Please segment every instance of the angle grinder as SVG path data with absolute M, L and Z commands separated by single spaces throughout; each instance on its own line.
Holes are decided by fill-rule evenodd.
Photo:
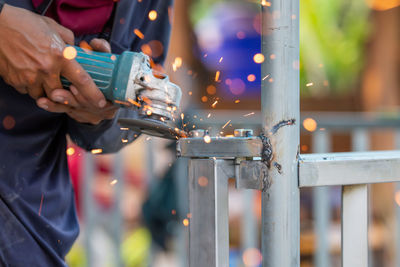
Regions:
M 167 75 L 153 71 L 150 66 L 150 60 L 148 56 L 142 53 L 126 51 L 120 55 L 114 54 L 90 51 L 74 46 L 77 52 L 76 60 L 91 77 L 97 86 L 108 100 L 119 106 L 138 109 L 139 115 L 139 119 L 122 118 L 118 120 L 121 126 L 138 132 L 169 139 L 175 139 L 186 136 L 185 132 L 173 126 L 174 116 L 179 105 L 182 94 L 181 89 L 175 84 L 170 82 Z M 62 76 L 61 81 L 64 87 L 67 88 L 72 84 Z

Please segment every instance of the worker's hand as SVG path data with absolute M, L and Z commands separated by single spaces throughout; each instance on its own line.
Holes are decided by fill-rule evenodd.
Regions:
M 100 106 L 104 107 L 106 103 L 103 95 L 98 89 L 90 77 L 75 60 L 69 60 L 63 57 L 63 52 L 66 44 L 74 45 L 74 36 L 72 32 L 49 18 L 41 16 L 21 8 L 14 7 L 6 4 L 0 14 L 0 75 L 4 81 L 12 86 L 19 92 L 24 94 L 28 93 L 32 98 L 37 99 L 45 95 L 50 96 L 53 90 L 62 87 L 60 80 L 60 74 L 71 81 L 82 94 L 94 106 Z
M 75 85 L 71 85 L 70 90 L 60 89 L 54 90 L 47 98 L 43 97 L 37 100 L 38 106 L 50 112 L 65 113 L 77 121 L 83 123 L 90 123 L 95 125 L 106 119 L 112 119 L 115 115 L 118 109 L 109 102 L 104 102 L 105 106 L 101 108 L 92 105 L 90 102 L 81 92 L 86 88 L 82 85 L 80 89 Z M 90 43 L 93 50 L 101 52 L 111 52 L 111 48 L 107 41 L 95 38 Z M 99 89 L 95 88 L 101 93 Z

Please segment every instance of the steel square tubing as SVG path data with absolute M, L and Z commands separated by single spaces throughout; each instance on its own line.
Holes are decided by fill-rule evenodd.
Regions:
M 342 261 L 342 267 L 368 267 L 368 184 L 363 184 L 361 185 L 348 185 L 342 187 L 342 222 L 341 227 L 342 237 L 341 241 Z
M 317 154 L 309 154 L 301 155 L 299 162 L 299 187 L 308 187 L 334 185 L 341 185 L 364 184 L 388 182 L 396 182 L 400 181 L 400 151 L 374 151 L 372 152 L 357 152 L 339 153 Z
M 189 203 L 190 207 L 189 232 L 189 267 L 229 267 L 229 232 L 228 209 L 228 178 L 234 176 L 234 169 L 233 160 L 197 159 L 189 159 Z

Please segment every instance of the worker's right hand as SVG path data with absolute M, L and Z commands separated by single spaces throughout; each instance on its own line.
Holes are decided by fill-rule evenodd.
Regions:
M 32 98 L 37 99 L 43 96 L 50 96 L 54 89 L 62 88 L 59 76 L 63 76 L 73 83 L 79 89 L 84 88 L 81 92 L 84 97 L 96 107 L 105 105 L 105 98 L 89 76 L 75 60 L 68 59 L 63 56 L 63 52 L 66 44 L 74 45 L 74 35 L 70 30 L 60 25 L 50 18 L 44 17 L 24 9 L 11 6 L 6 4 L 0 14 L 0 75 L 6 83 L 12 86 L 21 93 L 28 93 Z

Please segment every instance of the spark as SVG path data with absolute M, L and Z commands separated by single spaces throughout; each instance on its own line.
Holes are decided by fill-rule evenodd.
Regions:
M 207 116 L 207 118 L 210 118 L 211 117 L 211 113 L 210 112 Z
M 205 143 L 210 143 L 211 141 L 211 137 L 209 135 L 205 135 L 204 138 L 203 137 Z
M 69 156 L 71 156 L 75 153 L 75 149 L 72 147 L 71 147 L 66 150 L 66 154 Z
M 240 99 L 238 99 L 233 102 L 236 104 L 240 103 Z
M 223 61 L 223 57 L 222 56 L 219 60 L 219 64 L 220 63 Z
M 122 143 L 127 143 L 128 141 L 128 139 L 121 139 Z
M 246 117 L 249 116 L 256 114 L 254 112 L 251 112 L 242 116 Z
M 144 96 L 141 98 L 146 104 L 151 105 L 152 101 L 147 97 Z
M 124 130 L 125 131 L 129 130 L 129 128 L 121 127 L 120 130 Z
M 111 181 L 110 184 L 111 185 L 113 186 L 114 185 L 118 182 L 117 179 L 115 179 Z
M 63 55 L 66 59 L 70 60 L 74 59 L 77 55 L 77 51 L 74 47 L 70 46 L 67 46 L 63 51 Z
M 270 75 L 271 74 L 267 74 L 266 76 L 262 78 L 263 81 L 269 77 Z
M 38 215 L 40 216 L 41 214 L 42 207 L 44 198 L 44 194 L 42 192 L 41 199 Z
M 156 20 L 158 15 L 156 11 L 155 10 L 151 10 L 148 15 L 149 19 L 152 21 Z
M 141 107 L 141 104 L 134 100 L 130 98 L 126 99 L 128 100 L 128 102 L 138 107 Z
M 221 71 L 216 71 L 215 80 L 217 82 L 219 82 L 220 72 Z
M 311 82 L 309 83 L 307 83 L 306 86 L 309 87 L 315 85 Z
M 230 120 L 226 122 L 222 127 L 223 130 L 231 121 L 232 120 Z
M 187 93 L 191 96 L 193 94 L 192 91 L 190 91 Z
M 181 113 L 181 119 L 184 120 L 184 113 Z
M 183 221 L 183 224 L 186 228 L 189 224 L 189 220 L 185 218 Z
M 126 106 L 131 106 L 129 102 L 122 101 L 116 100 L 113 101 L 117 104 L 118 104 Z
M 141 39 L 144 39 L 144 35 L 140 30 L 136 28 L 135 30 L 134 28 L 134 32 L 136 35 L 137 36 Z
M 102 149 L 92 149 L 91 152 L 93 154 L 98 154 L 102 153 Z
M 216 108 L 215 107 L 218 102 L 218 100 L 216 100 L 211 106 L 212 108 Z

